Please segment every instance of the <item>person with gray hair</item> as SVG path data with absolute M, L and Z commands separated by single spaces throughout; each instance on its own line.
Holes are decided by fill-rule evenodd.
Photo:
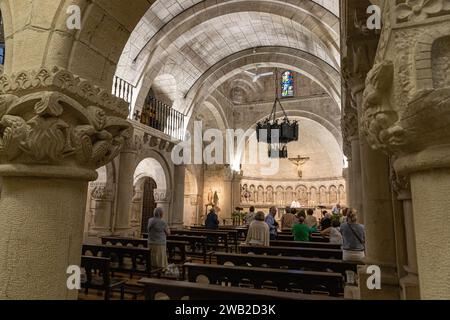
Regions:
M 255 214 L 255 220 L 251 223 L 247 233 L 246 243 L 249 245 L 268 246 L 270 245 L 270 232 L 268 224 L 264 222 L 265 216 L 263 212 L 260 211 Z
M 148 246 L 151 251 L 151 262 L 153 268 L 159 268 L 166 269 L 168 265 L 167 252 L 167 236 L 170 235 L 170 230 L 166 222 L 162 219 L 164 215 L 163 208 L 157 207 L 154 211 L 153 217 L 149 219 L 148 224 Z

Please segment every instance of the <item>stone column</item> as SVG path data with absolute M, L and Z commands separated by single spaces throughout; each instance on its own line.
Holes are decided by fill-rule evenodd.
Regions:
M 398 194 L 398 200 L 402 202 L 403 208 L 404 221 L 405 239 L 406 237 L 407 264 L 404 268 L 408 275 L 400 279 L 400 285 L 402 289 L 402 299 L 407 300 L 416 300 L 420 298 L 419 282 L 416 249 L 416 244 L 414 223 L 412 197 L 409 187 L 402 189 Z
M 80 261 L 88 181 L 97 179 L 95 169 L 104 165 L 117 156 L 125 138 L 130 134 L 130 128 L 125 119 L 129 110 L 124 102 L 113 97 L 109 93 L 66 71 L 56 68 L 44 69 L 12 75 L 3 75 L 0 81 L 2 106 L 0 110 L 0 175 L 2 179 L 2 195 L 0 201 L 0 299 L 77 299 L 77 291 L 67 289 L 67 268 L 72 265 L 80 266 Z
M 382 34 L 383 44 L 380 48 L 375 65 L 367 77 L 363 108 L 363 127 L 372 147 L 398 157 L 393 166 L 398 174 L 410 178 L 414 220 L 420 293 L 421 299 L 450 299 L 450 248 L 447 244 L 450 240 L 450 224 L 446 223 L 448 212 L 450 185 L 450 134 L 447 129 L 450 118 L 450 73 L 447 67 L 450 44 L 450 23 L 448 11 L 442 6 L 433 6 L 433 18 L 420 7 L 422 15 L 417 20 L 415 13 L 404 17 L 398 14 L 400 7 L 396 7 L 396 3 L 391 1 L 382 1 L 382 11 L 384 20 L 389 22 L 383 29 Z
M 133 149 L 129 143 L 127 143 L 128 147 L 121 152 L 119 158 L 118 180 L 117 187 L 117 200 L 115 213 L 114 234 L 117 235 L 127 235 L 130 231 L 130 217 L 134 185 L 134 174 L 136 167 L 136 160 L 137 150 Z
M 242 171 L 240 172 L 235 172 L 233 177 L 232 184 L 232 210 L 234 211 L 236 207 L 240 207 L 241 203 L 241 183 L 243 175 Z M 264 192 L 264 197 L 263 202 L 265 202 L 266 196 L 266 192 Z
M 91 200 L 93 203 L 93 223 L 89 231 L 89 236 L 105 236 L 111 234 L 111 217 L 112 209 L 114 201 L 114 191 L 108 186 L 102 183 L 100 184 L 92 186 L 91 196 Z
M 184 200 L 185 178 L 185 170 L 186 170 L 185 166 L 179 165 L 181 166 L 174 166 L 174 176 L 173 199 L 173 204 L 170 216 L 169 222 L 171 226 L 176 227 L 183 227 L 184 221 L 183 217 L 184 213 Z
M 164 212 L 164 219 L 168 222 L 166 223 L 172 224 L 171 220 L 172 218 L 171 214 L 170 213 L 171 194 L 170 190 L 167 190 L 157 189 L 155 190 L 154 191 L 154 196 L 155 202 L 157 206 L 158 207 L 162 208 Z
M 360 282 L 360 295 L 361 299 L 399 299 L 400 295 L 399 291 L 396 258 L 395 233 L 393 208 L 390 175 L 390 166 L 389 159 L 386 155 L 379 151 L 373 150 L 368 143 L 364 135 L 361 131 L 359 140 L 361 171 L 363 210 L 362 216 L 366 229 L 366 253 L 365 266 L 362 266 L 358 271 Z M 382 290 L 369 290 L 366 285 L 366 281 L 369 275 L 366 271 L 367 267 L 375 264 L 381 268 L 382 276 L 381 280 Z M 363 92 L 364 86 L 360 86 L 354 93 L 356 105 L 358 106 L 358 113 L 362 115 L 362 110 Z M 359 124 L 360 129 L 363 126 Z
M 132 199 L 130 225 L 133 236 L 136 237 L 140 236 L 141 230 L 142 219 L 143 195 L 143 191 L 140 187 L 136 186 L 134 186 L 134 194 Z
M 364 215 L 365 217 L 365 211 L 363 205 L 363 181 L 361 163 L 361 157 L 360 144 L 359 137 L 351 137 L 352 155 L 352 161 L 353 175 L 352 179 L 353 183 L 352 187 L 351 187 L 353 195 L 353 201 L 349 207 L 356 209 L 359 213 L 360 217 L 360 221 L 363 225 L 365 222 Z

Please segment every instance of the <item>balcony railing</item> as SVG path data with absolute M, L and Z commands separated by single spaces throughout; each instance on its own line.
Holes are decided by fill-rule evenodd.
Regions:
M 124 100 L 129 104 L 129 108 L 131 111 L 131 104 L 133 99 L 134 89 L 135 87 L 131 84 L 124 80 L 119 77 L 115 76 L 114 79 L 113 90 L 112 94 L 115 96 Z
M 150 127 L 160 131 L 170 136 L 175 139 L 180 140 L 184 140 L 184 128 L 185 116 L 171 107 L 153 97 L 148 97 L 145 105 L 142 110 L 142 113 L 136 113 L 133 118 Z

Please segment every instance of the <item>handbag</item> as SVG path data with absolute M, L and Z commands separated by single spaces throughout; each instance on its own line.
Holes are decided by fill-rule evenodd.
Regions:
M 354 230 L 351 225 L 352 224 L 348 224 L 349 227 L 352 232 L 357 239 L 363 246 L 365 249 L 365 242 L 361 240 L 361 239 L 358 235 Z

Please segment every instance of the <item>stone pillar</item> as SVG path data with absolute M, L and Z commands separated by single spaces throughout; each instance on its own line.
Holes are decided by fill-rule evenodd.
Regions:
M 93 222 L 90 227 L 88 235 L 91 236 L 105 236 L 111 234 L 111 219 L 112 209 L 114 201 L 114 191 L 108 186 L 102 183 L 100 184 L 92 186 L 91 196 L 93 215 Z
M 133 236 L 136 237 L 140 236 L 141 230 L 142 218 L 143 196 L 143 190 L 138 186 L 134 186 L 134 194 L 132 199 L 131 210 L 130 225 L 132 233 Z
M 235 172 L 233 177 L 232 184 L 232 210 L 234 211 L 236 207 L 240 207 L 241 203 L 241 196 L 242 192 L 241 189 L 241 185 L 243 174 L 242 172 Z M 266 192 L 264 191 L 263 197 L 264 196 L 263 202 L 266 202 Z
M 171 193 L 170 190 L 167 190 L 157 189 L 155 190 L 154 191 L 154 197 L 157 207 L 159 207 L 163 209 L 164 213 L 164 220 L 168 222 L 169 224 L 173 224 L 171 222 L 172 217 L 170 214 Z
M 174 166 L 174 176 L 173 199 L 173 204 L 170 216 L 169 222 L 171 226 L 176 227 L 183 227 L 184 221 L 183 217 L 184 213 L 184 199 L 185 177 L 185 170 L 186 170 L 185 166 L 179 165 L 181 166 Z
M 381 37 L 385 40 L 378 53 L 375 65 L 367 77 L 363 108 L 363 127 L 371 146 L 397 158 L 394 164 L 395 171 L 400 175 L 410 178 L 414 220 L 420 295 L 421 299 L 450 299 L 450 247 L 446 245 L 450 240 L 450 226 L 447 222 L 450 186 L 450 133 L 446 129 L 450 120 L 450 72 L 446 66 L 448 59 L 450 43 L 450 23 L 448 11 L 442 6 L 433 7 L 433 19 L 421 6 L 421 15 L 418 20 L 416 13 L 402 17 L 398 12 L 395 1 L 381 1 L 383 18 L 390 23 L 384 26 Z
M 400 191 L 398 195 L 398 200 L 402 202 L 404 219 L 404 226 L 406 242 L 407 256 L 407 264 L 404 268 L 408 275 L 400 279 L 400 285 L 402 289 L 402 300 L 415 300 L 420 299 L 420 295 L 418 273 L 415 232 L 414 223 L 413 211 L 412 196 L 409 188 Z
M 130 217 L 134 185 L 134 174 L 136 167 L 136 156 L 137 152 L 135 149 L 126 147 L 120 154 L 119 163 L 117 191 L 117 200 L 115 213 L 114 234 L 117 235 L 127 235 L 130 231 Z
M 355 137 L 351 137 L 352 155 L 352 160 L 353 176 L 352 178 L 353 184 L 351 187 L 353 195 L 353 201 L 349 207 L 356 209 L 359 213 L 360 217 L 360 221 L 363 225 L 365 222 L 364 215 L 365 217 L 365 211 L 363 205 L 363 181 L 361 163 L 361 155 L 359 138 Z
M 373 150 L 368 143 L 364 134 L 360 132 L 359 144 L 360 148 L 360 156 L 362 189 L 363 211 L 362 215 L 366 229 L 366 253 L 365 266 L 362 266 L 358 271 L 360 282 L 360 296 L 362 300 L 373 299 L 400 299 L 400 294 L 398 284 L 398 277 L 397 273 L 394 218 L 390 176 L 390 164 L 389 159 L 386 155 L 379 151 Z M 381 282 L 382 290 L 369 290 L 366 285 L 366 280 L 370 276 L 366 271 L 369 265 L 375 265 L 381 267 L 382 277 Z M 362 115 L 363 86 L 354 91 L 355 101 L 358 108 L 358 113 Z M 360 123 L 359 128 L 363 127 Z
M 0 81 L 2 106 L 0 110 L 0 175 L 2 179 L 2 195 L 0 201 L 0 299 L 77 299 L 77 291 L 67 289 L 67 268 L 72 265 L 80 265 L 80 261 L 88 181 L 97 179 L 95 169 L 104 165 L 117 156 L 124 141 L 129 135 L 131 129 L 125 119 L 129 110 L 126 104 L 108 94 L 108 90 L 102 90 L 64 70 L 43 68 L 39 70 L 12 75 L 4 75 Z

